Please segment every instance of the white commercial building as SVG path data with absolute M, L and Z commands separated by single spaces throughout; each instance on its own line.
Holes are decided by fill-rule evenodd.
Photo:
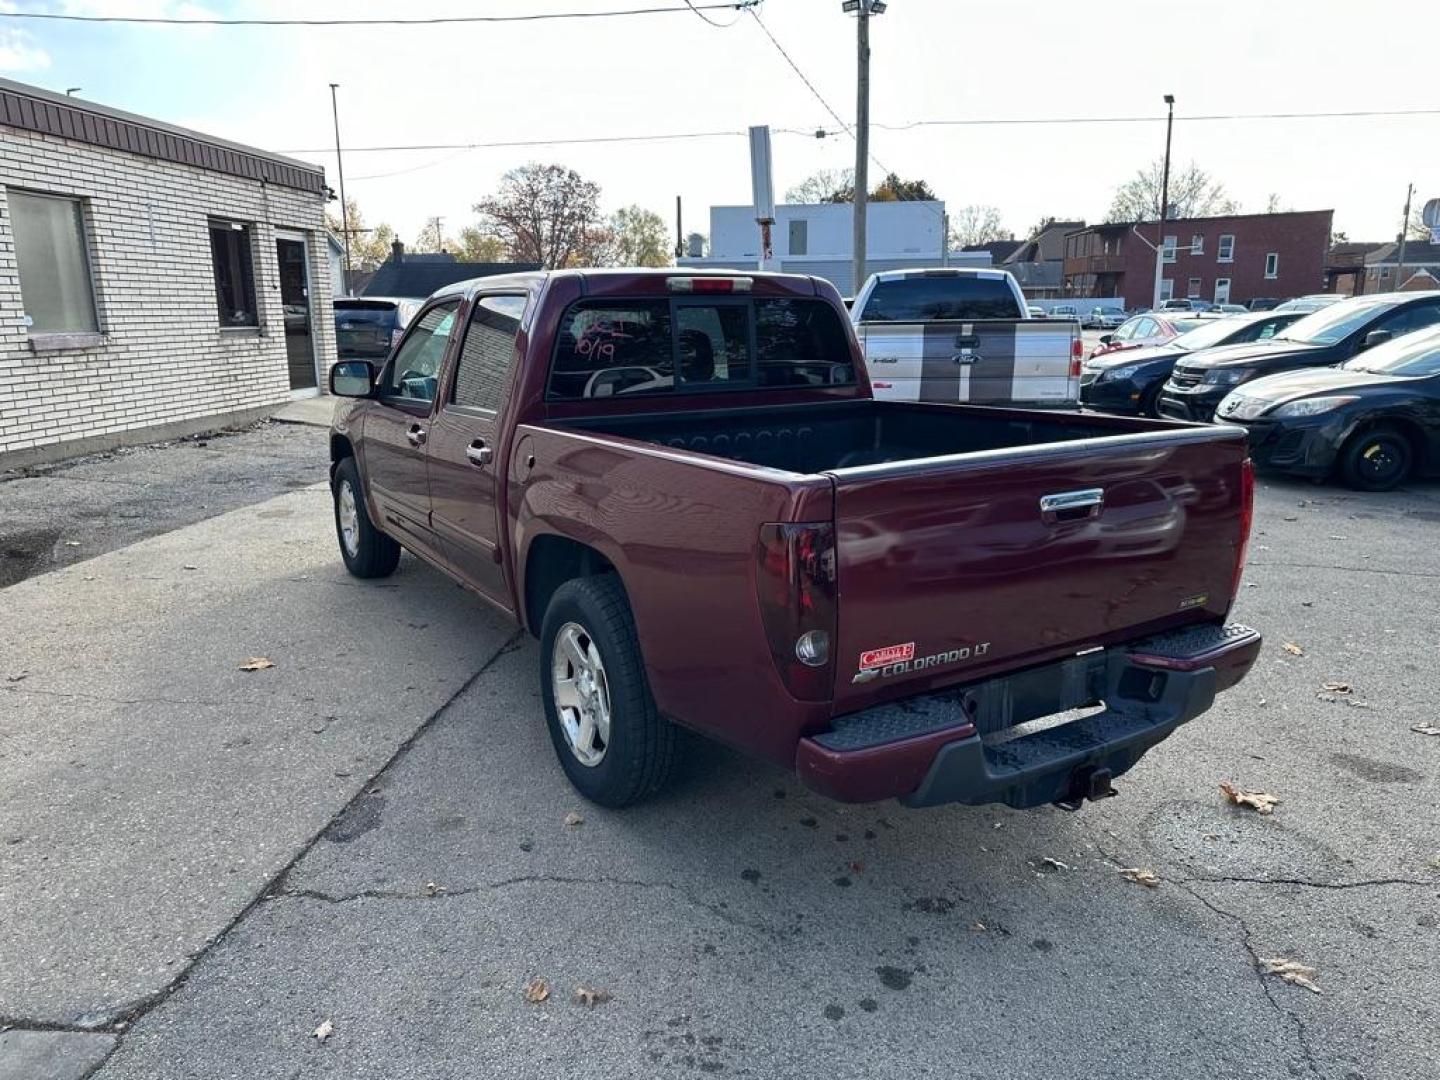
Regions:
M 334 360 L 331 266 L 324 214 L 328 191 L 321 168 L 36 88 L 0 79 L 0 469 L 212 428 L 263 416 L 295 395 L 318 393 Z
M 847 203 L 777 204 L 772 232 L 772 253 L 777 269 L 827 278 L 846 296 L 853 295 L 853 206 Z M 991 265 L 988 252 L 946 252 L 944 201 L 868 202 L 866 272 L 943 266 L 985 267 Z M 761 231 L 752 206 L 711 206 L 708 253 L 703 257 L 684 256 L 677 260 L 680 266 L 756 269 L 761 255 Z

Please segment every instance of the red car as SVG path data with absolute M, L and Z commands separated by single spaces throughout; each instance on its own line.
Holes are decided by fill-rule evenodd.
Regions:
M 1208 320 L 1156 313 L 1146 313 L 1133 317 L 1122 324 L 1112 333 L 1104 335 L 1099 339 L 1100 343 L 1091 354 L 1092 358 L 1123 350 L 1164 344 L 1179 335 L 1204 324 Z
M 344 565 L 358 578 L 381 578 L 396 570 L 402 546 L 469 588 L 541 640 L 535 656 L 544 719 L 565 773 L 582 794 L 602 805 L 623 806 L 657 790 L 675 765 L 685 727 L 792 770 L 813 790 L 846 801 L 901 798 L 909 805 L 1002 802 L 1016 808 L 1099 797 L 1152 746 L 1206 709 L 1254 663 L 1261 636 L 1226 621 L 1244 560 L 1252 488 L 1243 429 L 1065 412 L 874 399 L 856 338 L 834 286 L 818 278 L 781 274 L 571 270 L 485 278 L 446 287 L 427 300 L 383 365 L 345 359 L 331 370 L 331 390 L 343 396 L 330 437 L 337 531 Z M 1093 705 L 1099 709 L 1032 732 L 1026 721 Z M 947 346 L 938 363 L 957 372 L 963 359 Z

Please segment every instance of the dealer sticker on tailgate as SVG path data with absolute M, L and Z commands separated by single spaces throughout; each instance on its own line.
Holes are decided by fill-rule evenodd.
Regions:
M 859 666 L 862 671 L 912 659 L 915 655 L 916 647 L 915 642 L 888 646 L 877 649 L 861 652 Z

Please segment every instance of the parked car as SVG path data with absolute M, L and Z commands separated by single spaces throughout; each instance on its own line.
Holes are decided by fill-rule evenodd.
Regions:
M 1287 311 L 1297 311 L 1303 313 L 1312 313 L 1347 298 L 1339 294 L 1322 294 L 1309 295 L 1288 300 L 1276 306 L 1276 310 Z
M 467 586 L 535 636 L 545 723 L 565 774 L 585 797 L 621 807 L 656 791 L 675 767 L 683 726 L 794 771 L 815 791 L 849 802 L 899 798 L 911 805 L 1002 802 L 1017 808 L 1106 796 L 1111 780 L 1247 672 L 1261 644 L 1256 631 L 1226 624 L 1244 562 L 1253 490 L 1243 431 L 1096 415 L 875 400 L 838 292 L 827 281 L 799 275 L 710 272 L 565 270 L 484 278 L 443 288 L 428 300 L 383 366 L 344 360 L 331 369 L 331 390 L 341 396 L 330 438 L 336 530 L 344 565 L 360 579 L 392 574 L 403 547 Z M 655 370 L 641 389 L 586 397 L 597 373 L 618 367 Z M 1042 730 L 1013 730 L 1018 724 L 1087 706 L 1101 707 Z
M 1111 307 L 1094 307 L 1089 312 L 1082 324 L 1085 329 L 1096 329 L 1109 330 L 1118 328 L 1128 318 L 1122 310 Z
M 335 299 L 333 303 L 336 327 L 337 358 L 384 360 L 423 301 L 406 298 L 380 297 L 348 297 Z
M 1162 302 L 1159 310 L 1166 312 L 1191 312 L 1198 313 L 1210 310 L 1214 305 L 1202 300 L 1193 298 L 1172 298 Z
M 1273 310 L 1281 302 L 1275 298 L 1254 298 L 1248 302 L 1248 310 L 1253 311 L 1264 311 Z
M 850 315 L 865 355 L 875 396 L 883 400 L 918 400 L 1078 408 L 1080 364 L 1083 351 L 1079 326 L 1057 319 L 1056 308 L 1046 320 L 1030 320 L 1022 292 L 1011 273 L 987 269 L 932 269 L 895 271 L 871 275 L 857 294 Z
M 1172 314 L 1161 314 L 1157 312 L 1135 316 L 1125 322 L 1113 333 L 1102 335 L 1091 355 L 1093 359 L 1123 350 L 1163 344 L 1180 334 L 1204 325 L 1205 321 L 1196 317 L 1177 317 Z
M 1078 322 L 1082 321 L 1079 309 L 1073 305 L 1056 305 L 1051 308 L 1048 315 L 1049 318 L 1060 320 L 1066 320 Z
M 1222 318 L 1208 318 L 1196 327 L 1159 345 L 1125 351 L 1087 360 L 1082 367 L 1081 400 L 1086 407 L 1104 411 L 1135 415 L 1156 416 L 1158 395 L 1176 363 L 1193 353 L 1218 346 L 1267 340 L 1301 317 L 1299 313 L 1256 313 Z
M 1249 313 L 1251 309 L 1239 304 L 1223 303 L 1225 304 L 1213 304 L 1210 309 L 1210 313 L 1217 313 L 1227 315 L 1241 315 Z
M 1259 378 L 1225 397 L 1218 408 L 1218 419 L 1246 427 L 1257 466 L 1322 479 L 1336 473 L 1351 487 L 1372 491 L 1390 490 L 1412 475 L 1440 475 L 1440 328 L 1431 327 L 1380 344 L 1335 368 L 1305 369 Z
M 1303 317 L 1268 341 L 1208 350 L 1178 362 L 1160 394 L 1158 405 L 1161 416 L 1202 422 L 1213 419 L 1219 402 L 1237 386 L 1259 377 L 1293 369 L 1336 365 L 1388 340 L 1440 322 L 1440 291 L 1373 294 L 1345 299 Z M 1284 305 L 1274 311 L 1284 314 Z
M 1026 305 L 1027 317 L 1034 319 L 1046 319 L 1048 315 L 1044 308 L 1034 305 Z

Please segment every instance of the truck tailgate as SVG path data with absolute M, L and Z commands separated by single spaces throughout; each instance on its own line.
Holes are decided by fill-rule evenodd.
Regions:
M 1016 402 L 1053 405 L 1074 404 L 1078 399 L 1078 371 L 1072 376 L 1073 349 L 1079 334 L 1077 323 L 1033 320 L 997 320 L 975 321 L 941 320 L 921 323 L 862 323 L 858 328 L 875 395 L 878 399 L 983 404 Z
M 839 596 L 835 707 L 837 713 L 1054 659 L 1177 626 L 1221 619 L 1230 606 L 1242 536 L 1242 466 L 1247 454 L 1243 437 L 1212 427 L 1138 433 L 834 470 Z

